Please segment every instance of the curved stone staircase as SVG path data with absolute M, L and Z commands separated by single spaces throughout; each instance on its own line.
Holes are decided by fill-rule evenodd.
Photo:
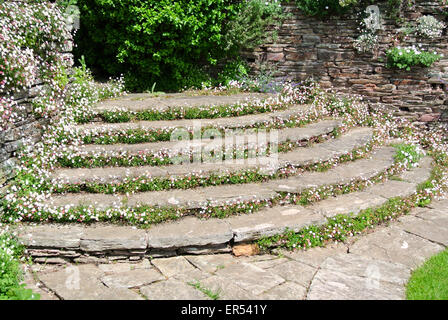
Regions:
M 394 171 L 396 149 L 387 141 L 378 145 L 373 128 L 347 128 L 340 119 L 323 119 L 298 127 L 278 127 L 276 134 L 256 145 L 256 151 L 274 145 L 280 150 L 274 159 L 270 155 L 251 157 L 251 145 L 246 141 L 256 141 L 257 131 L 239 132 L 232 137 L 238 150 L 246 155 L 242 158 L 211 162 L 173 163 L 179 152 L 186 153 L 189 159 L 196 159 L 208 147 L 225 152 L 224 140 L 216 139 L 192 140 L 186 143 L 165 141 L 132 143 L 85 144 L 74 150 L 73 157 L 84 162 L 69 163 L 53 172 L 54 193 L 44 205 L 59 210 L 78 206 L 93 207 L 101 221 L 112 210 L 123 208 L 135 209 L 143 217 L 156 215 L 147 228 L 125 225 L 102 223 L 79 225 L 48 224 L 21 226 L 20 236 L 37 262 L 68 260 L 77 262 L 130 259 L 137 260 L 149 257 L 230 252 L 235 245 L 282 233 L 287 229 L 298 231 L 309 225 L 320 225 L 337 214 L 357 213 L 364 209 L 378 207 L 394 197 L 406 197 L 416 192 L 418 185 L 430 177 L 432 159 L 427 157 L 422 160 L 419 167 L 403 173 L 396 179 L 385 180 L 386 173 Z M 274 123 L 287 123 L 289 119 L 313 110 L 309 105 L 295 105 L 265 113 L 214 119 L 191 119 L 144 121 L 138 120 L 139 112 L 170 113 L 183 112 L 189 108 L 226 105 L 231 104 L 242 105 L 260 95 L 241 94 L 230 96 L 187 96 L 180 94 L 169 96 L 155 97 L 139 94 L 99 103 L 97 113 L 131 111 L 134 120 L 124 123 L 106 123 L 97 118 L 95 122 L 74 127 L 81 137 L 91 137 L 93 142 L 100 136 L 125 136 L 134 132 L 170 130 L 176 127 L 185 127 L 190 134 L 199 123 L 203 128 L 234 129 L 265 128 Z M 354 192 L 345 191 L 336 197 L 318 198 L 311 203 L 301 203 L 298 199 L 306 192 L 320 190 L 341 189 L 354 185 L 363 186 Z M 231 177 L 259 174 L 258 182 L 247 182 L 243 179 L 235 180 Z M 164 209 L 174 213 L 164 222 L 158 217 Z M 127 163 L 116 161 L 117 157 L 128 159 Z M 183 185 L 174 181 L 197 181 Z M 166 182 L 154 188 L 153 181 Z M 149 161 L 156 156 L 164 161 Z M 135 189 L 135 181 L 139 181 L 139 187 Z M 94 161 L 100 157 L 102 162 Z

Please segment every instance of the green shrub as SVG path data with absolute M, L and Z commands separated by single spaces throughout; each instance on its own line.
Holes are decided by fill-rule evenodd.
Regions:
M 393 68 L 393 67 L 410 71 L 412 66 L 430 67 L 433 63 L 440 60 L 442 56 L 434 52 L 434 53 L 429 52 L 418 49 L 414 47 L 400 48 L 402 47 L 394 47 L 387 51 L 387 68 Z
M 87 64 L 96 71 L 108 75 L 125 74 L 126 85 L 129 90 L 141 91 L 150 89 L 155 82 L 158 90 L 171 91 L 186 87 L 199 87 L 204 82 L 210 81 L 210 68 L 235 59 L 240 50 L 259 44 L 272 33 L 264 32 L 265 26 L 276 21 L 282 10 L 276 1 L 251 0 L 247 1 L 219 0 L 150 0 L 146 1 L 130 0 L 78 0 L 81 13 L 81 27 L 76 36 L 77 47 L 74 52 L 78 57 L 85 55 Z

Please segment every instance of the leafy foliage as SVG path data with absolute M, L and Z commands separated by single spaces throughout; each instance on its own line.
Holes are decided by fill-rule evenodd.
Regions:
M 22 277 L 22 273 L 19 260 L 23 252 L 23 247 L 17 243 L 15 238 L 8 233 L 0 233 L 0 300 L 37 300 L 40 298 L 38 294 L 34 294 L 30 289 L 26 289 L 25 286 L 20 284 Z
M 443 57 L 435 52 L 433 53 L 421 50 L 414 47 L 404 48 L 399 47 L 395 47 L 387 50 L 387 67 L 391 68 L 394 67 L 405 70 L 410 71 L 412 66 L 430 67 L 434 63 Z
M 282 10 L 277 1 L 252 0 L 239 2 L 228 0 L 194 0 L 190 1 L 152 0 L 147 1 L 125 0 L 78 0 L 82 17 L 81 28 L 77 35 L 78 48 L 75 53 L 85 55 L 88 64 L 109 75 L 125 74 L 127 87 L 132 90 L 147 90 L 156 82 L 159 90 L 175 90 L 186 87 L 197 87 L 210 79 L 211 67 L 235 58 L 241 49 L 253 47 L 262 42 L 270 33 L 264 32 L 267 25 L 276 21 Z

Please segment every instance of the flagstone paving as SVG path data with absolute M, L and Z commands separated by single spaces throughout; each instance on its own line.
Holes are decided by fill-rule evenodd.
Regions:
M 236 257 L 230 254 L 198 255 L 187 255 L 168 258 L 153 258 L 133 263 L 85 264 L 44 265 L 36 264 L 27 267 L 26 283 L 45 299 L 174 299 L 178 300 L 187 299 L 199 300 L 211 298 L 213 293 L 220 299 L 240 300 L 253 299 L 289 299 L 293 300 L 308 299 L 405 299 L 405 286 L 412 271 L 433 255 L 447 247 L 448 221 L 448 200 L 441 200 L 433 203 L 430 207 L 417 209 L 386 227 L 378 227 L 369 234 L 356 237 L 343 244 L 330 244 L 324 248 L 315 248 L 305 251 L 294 251 L 276 250 L 274 254 L 268 254 L 245 257 Z M 419 223 L 413 223 L 416 218 Z

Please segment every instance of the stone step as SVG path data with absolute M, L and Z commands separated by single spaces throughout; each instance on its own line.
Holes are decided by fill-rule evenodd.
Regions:
M 262 210 L 257 213 L 237 216 L 221 219 L 202 220 L 195 217 L 186 217 L 181 220 L 154 225 L 148 230 L 137 229 L 133 227 L 97 224 L 92 226 L 79 225 L 75 226 L 59 225 L 39 225 L 21 226 L 18 233 L 20 238 L 28 248 L 29 253 L 36 257 L 62 257 L 74 260 L 86 255 L 95 256 L 116 256 L 137 259 L 149 256 L 153 257 L 180 254 L 205 254 L 229 251 L 232 244 L 251 241 L 265 237 L 283 233 L 286 229 L 298 231 L 308 226 L 324 224 L 328 218 L 340 213 L 358 213 L 361 209 L 376 207 L 384 203 L 389 199 L 398 196 L 408 196 L 415 192 L 417 185 L 430 177 L 431 167 L 431 158 L 424 158 L 419 167 L 401 175 L 401 181 L 392 180 L 366 188 L 364 191 L 356 193 L 356 199 L 348 198 L 344 195 L 325 200 L 317 204 L 305 207 L 296 205 L 276 206 Z M 381 199 L 372 202 L 370 198 Z M 340 206 L 334 204 L 339 201 Z
M 152 110 L 161 112 L 176 108 L 201 107 L 236 105 L 246 104 L 250 101 L 264 100 L 270 97 L 276 98 L 276 95 L 259 93 L 243 93 L 228 95 L 206 95 L 192 96 L 185 93 L 169 94 L 158 96 L 156 97 L 148 93 L 144 93 L 142 94 L 130 94 L 114 99 L 105 100 L 94 106 L 94 110 L 98 112 L 107 111 L 113 111 L 118 109 L 138 112 L 148 110 Z
M 97 122 L 74 126 L 71 128 L 84 135 L 88 135 L 113 134 L 119 132 L 125 133 L 130 130 L 137 130 L 150 131 L 159 129 L 174 128 L 184 128 L 188 130 L 213 127 L 216 128 L 229 128 L 227 129 L 258 127 L 274 122 L 276 120 L 287 120 L 293 116 L 298 116 L 307 112 L 313 109 L 313 105 L 294 105 L 284 110 L 266 113 L 253 114 L 244 116 L 210 119 L 186 119 L 158 121 L 139 121 L 120 123 L 111 123 Z
M 284 153 L 275 154 L 270 157 L 260 157 L 245 159 L 231 159 L 218 162 L 211 162 L 174 164 L 165 166 L 115 167 L 64 169 L 57 169 L 52 176 L 54 183 L 80 183 L 87 182 L 110 183 L 118 183 L 130 178 L 146 177 L 150 178 L 163 177 L 180 177 L 195 174 L 207 175 L 223 173 L 232 173 L 256 168 L 273 170 L 274 167 L 281 168 L 290 165 L 299 167 L 319 161 L 325 161 L 367 144 L 372 139 L 372 130 L 365 128 L 358 128 L 350 131 L 338 138 L 308 147 Z M 279 141 L 283 142 L 288 141 L 308 141 L 313 138 L 326 136 L 334 130 L 340 123 L 339 121 L 331 120 L 310 125 L 303 128 L 287 129 L 279 135 Z M 338 146 L 338 151 L 334 152 L 334 145 Z
M 216 150 L 220 147 L 224 148 L 229 140 L 234 149 L 255 145 L 262 147 L 271 141 L 278 144 L 290 141 L 306 141 L 312 138 L 329 134 L 342 125 L 341 120 L 324 120 L 304 127 L 294 128 L 286 128 L 281 130 L 277 130 L 278 135 L 264 131 L 256 132 L 249 130 L 246 134 L 245 132 L 237 133 L 233 136 L 213 139 L 207 139 L 209 138 L 175 141 L 168 141 L 147 143 L 131 144 L 91 145 L 83 145 L 78 148 L 77 154 L 100 155 L 108 155 L 121 154 L 134 155 L 163 153 L 167 152 L 173 154 L 195 152 L 202 153 L 203 149 Z
M 369 158 L 340 165 L 325 172 L 307 172 L 293 179 L 282 179 L 269 182 L 234 185 L 226 185 L 207 187 L 185 190 L 173 190 L 137 193 L 126 196 L 117 194 L 110 195 L 100 194 L 68 194 L 51 197 L 46 204 L 51 207 L 60 207 L 70 205 L 92 205 L 101 210 L 113 207 L 121 207 L 123 202 L 130 207 L 137 207 L 142 205 L 158 207 L 171 206 L 200 210 L 210 206 L 214 207 L 248 201 L 269 201 L 277 197 L 278 192 L 284 191 L 285 186 L 291 186 L 287 192 L 294 193 L 299 193 L 307 188 L 327 186 L 339 183 L 350 182 L 361 178 L 368 179 L 389 168 L 394 164 L 395 149 L 391 147 L 382 147 Z

